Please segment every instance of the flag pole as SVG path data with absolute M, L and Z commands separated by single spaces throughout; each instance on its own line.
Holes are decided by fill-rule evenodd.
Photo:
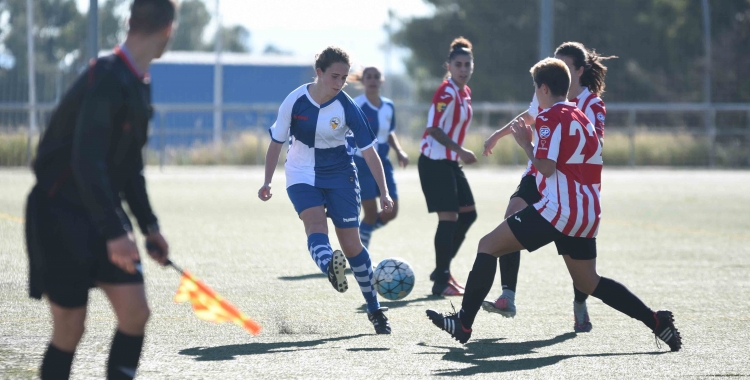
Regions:
M 162 255 L 164 254 L 163 253 L 161 249 L 157 245 L 150 241 L 146 241 L 146 244 L 145 244 L 147 251 L 154 251 L 158 252 Z M 170 260 L 168 259 L 165 265 L 170 266 L 180 273 L 180 274 L 184 274 L 184 270 L 180 267 Z

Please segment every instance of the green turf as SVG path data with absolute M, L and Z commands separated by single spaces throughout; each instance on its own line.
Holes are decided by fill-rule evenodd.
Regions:
M 400 216 L 390 225 L 374 233 L 371 245 L 373 261 L 394 256 L 404 257 L 414 268 L 418 279 L 413 293 L 403 301 L 389 302 L 393 336 L 375 336 L 363 310 L 363 300 L 356 286 L 343 295 L 335 292 L 308 256 L 304 231 L 284 190 L 283 172 L 277 174 L 273 199 L 265 204 L 255 197 L 263 179 L 260 168 L 148 168 L 150 194 L 174 253 L 172 257 L 264 326 L 262 334 L 254 338 L 233 324 L 216 325 L 196 319 L 188 306 L 171 301 L 180 279 L 176 273 L 148 262 L 145 267 L 152 316 L 139 372 L 143 379 L 245 378 L 386 378 L 466 375 L 544 377 L 647 378 L 750 375 L 747 356 L 750 339 L 750 231 L 750 171 L 605 170 L 603 182 L 603 219 L 598 239 L 599 273 L 624 283 L 651 307 L 672 309 L 684 340 L 683 352 L 667 353 L 655 347 L 654 336 L 641 324 L 592 299 L 588 302 L 594 331 L 576 336 L 572 331 L 572 286 L 562 261 L 551 246 L 523 256 L 517 297 L 518 315 L 512 320 L 479 311 L 471 342 L 463 347 L 430 324 L 423 313 L 426 308 L 450 310 L 450 300 L 427 297 L 432 284 L 426 279 L 433 267 L 433 237 L 437 217 L 427 214 L 415 168 L 397 171 L 400 196 Z M 26 298 L 27 265 L 22 224 L 6 215 L 20 217 L 32 177 L 26 170 L 1 170 L 0 183 L 0 280 L 0 378 L 32 378 L 52 330 L 46 304 Z M 520 179 L 521 168 L 469 170 L 466 174 L 475 193 L 479 216 L 453 266 L 455 277 L 465 282 L 479 238 L 501 221 L 508 199 Z M 92 291 L 86 331 L 73 370 L 74 378 L 101 378 L 115 324 L 114 316 L 100 291 Z M 489 297 L 498 295 L 498 284 Z M 451 299 L 458 307 L 461 298 Z

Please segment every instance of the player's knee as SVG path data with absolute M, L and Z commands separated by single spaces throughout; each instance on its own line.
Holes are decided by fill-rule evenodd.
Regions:
M 591 295 L 597 287 L 600 277 L 597 275 L 588 275 L 584 276 L 580 276 L 574 279 L 574 286 L 580 291 L 586 294 Z
M 380 217 L 381 221 L 384 225 L 393 220 L 397 217 L 398 213 L 398 208 L 394 203 L 394 207 L 390 213 L 381 213 Z
M 142 334 L 149 319 L 150 319 L 151 313 L 149 306 L 144 306 L 131 310 L 126 314 L 118 317 L 118 322 L 120 330 L 131 335 L 138 335 Z
M 311 234 L 315 233 L 319 233 L 328 234 L 328 227 L 326 222 L 325 221 L 322 223 L 318 222 L 310 223 L 306 226 L 306 232 L 308 236 Z
M 486 235 L 480 239 L 478 246 L 478 252 L 482 253 L 493 254 L 495 249 L 491 239 L 488 235 Z

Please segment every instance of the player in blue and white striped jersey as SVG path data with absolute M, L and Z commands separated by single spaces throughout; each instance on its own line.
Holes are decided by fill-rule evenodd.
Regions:
M 396 153 L 399 165 L 405 168 L 409 161 L 408 156 L 401 147 L 395 133 L 396 119 L 394 104 L 390 99 L 380 96 L 380 91 L 384 78 L 380 70 L 372 65 L 363 69 L 356 79 L 360 81 L 364 87 L 365 93 L 354 99 L 366 116 L 370 126 L 377 138 L 377 152 L 382 161 L 388 190 L 394 203 L 392 212 L 379 212 L 376 200 L 380 195 L 375 179 L 367 167 L 364 158 L 359 150 L 355 150 L 354 161 L 358 169 L 361 192 L 362 206 L 364 213 L 360 226 L 360 237 L 364 246 L 369 248 L 369 244 L 372 232 L 396 218 L 398 210 L 398 195 L 394 175 L 394 168 L 389 158 L 389 151 L 391 146 Z
M 271 182 L 283 143 L 292 137 L 285 164 L 288 195 L 304 224 L 308 239 L 308 248 L 312 258 L 337 291 L 345 292 L 348 287 L 344 271 L 347 259 L 367 303 L 368 317 L 378 334 L 390 334 L 391 329 L 384 312 L 388 309 L 380 307 L 372 280 L 373 276 L 371 258 L 359 238 L 360 190 L 356 167 L 347 147 L 347 135 L 350 131 L 381 192 L 381 206 L 387 213 L 392 210 L 393 204 L 386 185 L 382 164 L 375 148 L 377 141 L 362 111 L 343 90 L 350 68 L 349 56 L 342 49 L 329 47 L 316 57 L 315 66 L 317 77 L 315 82 L 303 85 L 292 92 L 280 106 L 277 120 L 269 130 L 272 140 L 267 151 L 265 169 L 265 182 L 257 194 L 264 202 L 271 198 Z M 342 250 L 333 251 L 329 242 L 326 215 L 332 219 Z

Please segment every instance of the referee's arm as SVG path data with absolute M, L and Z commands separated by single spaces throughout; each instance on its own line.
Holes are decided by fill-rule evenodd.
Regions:
M 137 154 L 137 170 L 130 178 L 123 189 L 123 193 L 130 209 L 136 218 L 142 233 L 146 235 L 158 228 L 157 225 L 157 219 L 151 207 L 146 188 L 146 183 L 143 171 L 143 163 L 142 154 Z
M 125 235 L 126 231 L 120 219 L 116 210 L 119 198 L 115 198 L 107 171 L 107 157 L 109 152 L 113 130 L 112 119 L 112 112 L 122 100 L 119 91 L 119 86 L 110 75 L 105 75 L 87 91 L 82 102 L 74 132 L 71 168 L 83 203 L 90 216 L 93 223 L 107 241 Z

